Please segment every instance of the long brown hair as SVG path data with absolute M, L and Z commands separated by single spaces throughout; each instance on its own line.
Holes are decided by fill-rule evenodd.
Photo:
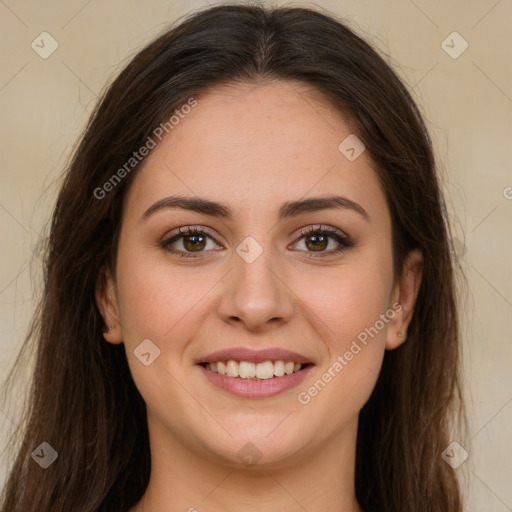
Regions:
M 459 337 L 454 270 L 449 229 L 432 144 L 418 107 L 391 67 L 369 44 L 336 18 L 311 9 L 224 5 L 194 13 L 140 51 L 106 90 L 91 117 L 67 169 L 52 218 L 45 262 L 44 293 L 29 333 L 7 382 L 29 346 L 35 348 L 35 370 L 22 421 L 22 442 L 13 434 L 17 454 L 4 489 L 1 507 L 5 512 L 125 512 L 140 500 L 148 484 L 151 466 L 145 404 L 132 380 L 123 346 L 103 342 L 104 325 L 95 301 L 95 286 L 103 266 L 108 265 L 113 272 L 124 196 L 137 170 L 137 165 L 100 198 L 95 194 L 172 113 L 189 99 L 219 84 L 275 80 L 299 81 L 319 91 L 352 123 L 353 131 L 362 140 L 384 190 L 392 218 L 395 273 L 400 269 L 408 251 L 418 248 L 424 256 L 423 278 L 406 344 L 385 354 L 382 370 L 373 393 L 360 413 L 356 460 L 356 496 L 365 512 L 461 512 L 461 494 L 454 471 L 441 457 L 457 418 L 463 418 L 459 371 Z M 31 459 L 32 452 L 45 441 L 58 452 L 58 460 L 45 470 Z

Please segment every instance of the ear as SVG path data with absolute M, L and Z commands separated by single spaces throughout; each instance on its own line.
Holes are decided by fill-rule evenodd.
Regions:
M 386 341 L 386 350 L 392 350 L 400 346 L 407 339 L 407 330 L 413 314 L 417 296 L 420 288 L 424 261 L 422 253 L 418 250 L 414 250 L 409 252 L 404 261 L 401 275 L 397 278 L 393 288 L 392 295 L 391 306 L 396 313 L 393 319 L 389 322 Z
M 109 268 L 103 267 L 97 280 L 95 297 L 97 306 L 101 314 L 105 324 L 105 328 L 103 334 L 104 339 L 108 342 L 114 344 L 122 344 L 121 329 L 119 318 L 119 310 L 117 300 L 117 292 L 115 283 Z

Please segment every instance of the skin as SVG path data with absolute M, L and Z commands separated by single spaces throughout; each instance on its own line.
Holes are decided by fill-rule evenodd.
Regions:
M 130 512 L 205 511 L 361 511 L 354 492 L 355 449 L 358 415 L 373 390 L 385 351 L 395 349 L 404 341 L 397 333 L 407 331 L 421 279 L 422 257 L 415 251 L 410 253 L 399 276 L 393 276 L 390 214 L 385 197 L 365 151 L 351 162 L 337 148 L 352 131 L 341 115 L 314 91 L 294 82 L 271 82 L 216 88 L 197 98 L 198 104 L 148 156 L 126 195 L 115 277 L 109 272 L 98 281 L 97 301 L 107 327 L 114 327 L 104 335 L 107 343 L 124 343 L 133 379 L 146 402 L 152 461 L 151 479 L 145 496 Z M 308 357 L 316 366 L 300 386 L 266 399 L 237 398 L 211 385 L 194 363 L 198 357 L 217 350 L 241 346 L 257 349 L 277 347 L 292 350 Z M 297 394 L 309 388 L 358 337 L 396 303 L 403 307 L 322 390 L 305 405 L 298 401 Z M 230 205 L 235 216 L 230 220 L 175 208 L 162 209 L 142 220 L 143 213 L 156 202 L 171 195 L 198 196 Z M 361 205 L 369 219 L 350 209 L 328 209 L 305 213 L 278 221 L 277 212 L 283 202 L 339 194 Z M 182 258 L 161 247 L 160 242 L 186 226 L 207 227 L 215 236 L 197 251 L 182 238 L 173 243 L 174 250 L 191 252 L 197 258 Z M 319 257 L 340 246 L 332 236 L 316 251 L 310 235 L 300 237 L 300 228 L 321 226 L 339 229 L 355 244 L 340 253 Z M 133 353 L 143 339 L 149 339 L 160 349 L 160 356 L 147 367 Z M 250 264 L 236 253 L 237 246 L 249 235 L 262 247 L 263 253 Z M 248 441 L 258 448 L 261 457 L 254 466 L 246 467 L 236 455 Z

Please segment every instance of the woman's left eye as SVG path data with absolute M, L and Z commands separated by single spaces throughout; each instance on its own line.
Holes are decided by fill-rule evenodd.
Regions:
M 319 228 L 308 228 L 301 231 L 298 241 L 304 240 L 304 244 L 307 252 L 316 252 L 315 257 L 322 257 L 340 253 L 354 245 L 345 234 L 339 231 L 334 229 L 320 226 Z M 334 247 L 339 246 L 337 248 L 326 250 L 329 246 L 330 239 L 335 241 Z
M 208 249 L 223 249 L 216 241 L 212 234 L 204 229 L 192 228 L 180 229 L 179 228 L 178 233 L 172 235 L 164 240 L 160 245 L 164 249 L 169 252 L 184 257 L 198 257 L 203 252 Z M 301 231 L 300 236 L 292 246 L 296 244 L 304 239 L 305 252 L 311 252 L 318 253 L 313 256 L 327 256 L 339 253 L 354 245 L 347 236 L 338 231 L 331 228 L 320 227 L 318 228 L 308 228 Z M 335 248 L 328 249 L 333 240 Z M 208 248 L 208 241 L 212 242 Z M 199 253 L 195 255 L 192 253 Z

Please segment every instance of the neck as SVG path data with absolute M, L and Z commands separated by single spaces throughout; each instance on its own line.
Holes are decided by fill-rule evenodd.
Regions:
M 257 464 L 249 468 L 240 469 L 225 463 L 212 462 L 211 456 L 191 451 L 167 435 L 165 445 L 151 443 L 152 470 L 149 485 L 141 501 L 129 512 L 252 512 L 256 510 L 263 512 L 291 512 L 321 510 L 325 512 L 362 512 L 355 497 L 354 479 L 355 457 L 355 444 L 357 432 L 357 416 L 355 420 L 321 446 L 317 445 L 292 456 L 286 461 L 280 461 L 261 467 Z M 154 433 L 153 439 L 163 439 L 163 427 L 153 423 L 149 431 Z

